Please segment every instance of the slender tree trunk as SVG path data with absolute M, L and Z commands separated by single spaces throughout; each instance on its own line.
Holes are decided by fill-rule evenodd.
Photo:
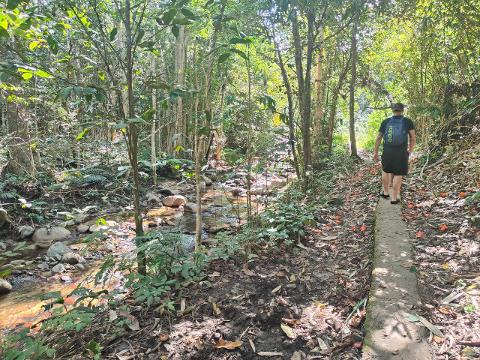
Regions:
M 306 179 L 306 176 L 311 167 L 311 72 L 313 56 L 313 35 L 315 19 L 315 14 L 309 10 L 306 15 L 307 19 L 307 47 L 305 73 L 303 63 L 303 48 L 299 30 L 298 17 L 297 12 L 294 8 L 292 15 L 292 32 L 294 41 L 295 55 L 295 61 L 297 77 L 299 97 L 299 106 L 302 123 L 303 151 L 303 178 Z
M 155 112 L 152 119 L 151 132 L 151 154 L 152 172 L 153 182 L 154 186 L 157 186 L 158 179 L 157 178 L 157 165 L 156 167 L 157 160 L 156 137 L 156 133 L 157 129 L 156 128 L 158 115 L 157 114 L 157 93 L 156 89 L 152 89 L 152 107 Z
M 351 41 L 351 59 L 352 63 L 351 72 L 351 77 L 349 93 L 350 97 L 349 102 L 349 129 L 350 139 L 351 157 L 358 157 L 358 153 L 357 149 L 355 129 L 355 92 L 356 80 L 357 50 L 357 35 L 359 19 L 359 10 L 357 9 L 356 11 L 352 28 Z
M 198 120 L 198 110 L 199 102 L 198 95 L 195 102 L 194 119 L 195 125 L 194 140 L 195 162 L 195 173 L 196 205 L 196 209 L 195 214 L 196 218 L 195 229 L 195 251 L 197 254 L 200 249 L 202 238 L 202 205 L 201 200 L 202 196 L 201 189 L 201 152 L 199 148 L 201 143 L 200 142 L 201 137 L 198 131 L 199 127 Z
M 339 95 L 342 88 L 348 72 L 350 61 L 350 59 L 348 59 L 342 71 L 339 76 L 338 81 L 333 91 L 330 110 L 328 124 L 328 137 L 327 141 L 328 151 L 330 153 L 332 152 L 333 142 L 333 136 L 335 128 L 335 123 L 338 101 Z
M 247 44 L 247 72 L 248 86 L 247 109 L 248 128 L 247 145 L 247 180 L 246 184 L 247 188 L 247 217 L 249 222 L 252 218 L 252 201 L 251 188 L 252 172 L 251 174 L 252 166 L 252 138 L 253 134 L 252 113 L 252 101 L 251 97 L 252 91 L 251 66 L 250 57 L 250 46 L 251 45 Z
M 297 153 L 296 148 L 295 132 L 294 121 L 294 104 L 292 88 L 290 82 L 283 59 L 282 55 L 277 42 L 275 38 L 275 33 L 273 33 L 273 39 L 275 47 L 275 51 L 277 56 L 277 63 L 280 68 L 284 85 L 286 89 L 287 100 L 288 104 L 288 117 L 287 122 L 289 130 L 289 143 L 292 153 L 295 171 L 298 178 L 301 178 L 301 174 L 299 166 Z
M 323 121 L 324 113 L 324 96 L 325 92 L 324 85 L 324 74 L 323 67 L 325 59 L 324 48 L 324 32 L 322 27 L 319 31 L 319 48 L 317 57 L 316 72 L 315 85 L 316 83 L 315 102 L 314 125 L 313 127 L 314 141 L 315 144 L 322 144 L 324 139 Z
M 6 101 L 6 119 L 8 135 L 8 147 L 7 147 L 10 157 L 7 166 L 8 171 L 14 174 L 24 176 L 35 176 L 35 165 L 31 148 L 30 136 L 26 111 L 23 105 Z
M 185 83 L 186 47 L 185 45 L 186 41 L 186 37 L 185 26 L 179 26 L 179 33 L 176 39 L 175 58 L 176 80 L 176 87 L 183 88 Z M 178 96 L 175 111 L 175 138 L 173 146 L 176 153 L 178 147 L 184 147 L 185 145 L 184 137 L 186 132 L 183 96 Z
M 143 237 L 143 222 L 140 205 L 140 184 L 138 162 L 138 128 L 136 124 L 130 120 L 135 119 L 135 107 L 133 87 L 133 44 L 131 20 L 131 5 L 130 0 L 125 0 L 125 22 L 126 74 L 127 86 L 128 114 L 129 120 L 127 141 L 128 143 L 129 158 L 133 173 L 134 189 L 133 193 L 135 220 L 135 230 L 137 239 Z M 146 275 L 146 263 L 145 254 L 142 250 L 137 252 L 138 272 L 143 275 Z
M 215 133 L 216 144 L 215 153 L 215 159 L 216 161 L 220 161 L 222 156 L 224 141 L 225 143 L 225 138 L 223 130 L 223 123 L 221 120 Z M 221 92 L 220 105 L 219 114 L 222 114 L 223 111 L 224 99 L 226 84 L 222 84 L 221 87 Z

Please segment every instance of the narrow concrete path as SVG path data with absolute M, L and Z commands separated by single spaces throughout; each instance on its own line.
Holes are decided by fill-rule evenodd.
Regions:
M 409 314 L 415 313 L 415 306 L 420 300 L 418 293 L 416 274 L 411 271 L 412 261 L 411 245 L 405 224 L 402 219 L 400 205 L 392 205 L 389 200 L 380 199 L 376 210 L 375 227 L 375 248 L 373 273 L 365 326 L 366 332 L 363 356 L 364 360 L 379 359 L 432 360 L 428 345 L 425 340 L 426 333 L 425 328 L 421 328 L 407 319 Z

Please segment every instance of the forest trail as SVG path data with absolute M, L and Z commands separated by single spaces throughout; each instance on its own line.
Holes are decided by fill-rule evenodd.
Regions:
M 364 345 L 363 359 L 393 359 L 426 360 L 432 358 L 427 344 L 424 338 L 424 328 L 408 320 L 420 301 L 415 272 L 411 271 L 413 264 L 411 244 L 406 226 L 401 217 L 401 207 L 391 205 L 389 200 L 380 199 L 376 211 L 374 267 L 372 274 L 372 282 L 367 310 L 366 328 L 366 337 Z

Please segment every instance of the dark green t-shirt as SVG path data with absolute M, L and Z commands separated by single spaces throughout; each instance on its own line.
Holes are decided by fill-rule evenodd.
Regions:
M 414 130 L 415 129 L 414 124 L 412 120 L 406 117 L 403 117 L 406 124 L 407 133 L 407 135 L 410 130 Z M 391 118 L 388 118 L 382 121 L 379 131 L 382 135 L 385 133 L 385 129 L 388 122 Z M 405 149 L 405 151 L 408 147 L 408 141 L 398 147 L 401 149 Z M 392 145 L 385 144 L 384 142 L 384 146 L 390 147 Z M 394 118 L 398 118 L 400 117 L 394 116 L 392 117 Z

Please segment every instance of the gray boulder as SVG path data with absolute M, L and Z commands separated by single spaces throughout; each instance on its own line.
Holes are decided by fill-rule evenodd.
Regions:
M 25 226 L 21 226 L 18 230 L 21 239 L 25 239 L 33 235 L 34 231 L 34 229 L 32 226 L 24 225 Z
M 61 260 L 65 254 L 72 252 L 72 250 L 63 243 L 62 242 L 58 242 L 53 244 L 48 248 L 47 253 L 47 257 L 57 260 Z
M 37 268 L 42 271 L 46 271 L 49 270 L 49 265 L 47 263 L 43 262 L 39 264 L 38 263 Z
M 54 273 L 62 273 L 66 271 L 66 269 L 64 265 L 62 264 L 58 264 L 54 266 L 51 271 Z
M 86 224 L 81 224 L 77 226 L 77 231 L 80 233 L 85 233 L 89 231 L 90 226 Z
M 2 208 L 0 208 L 0 228 L 7 224 L 10 224 L 11 222 L 11 220 L 6 210 Z
M 186 205 L 187 201 L 187 200 L 184 196 L 180 195 L 171 195 L 173 196 L 168 196 L 163 199 L 162 201 L 163 205 L 167 206 L 168 207 L 177 207 Z
M 45 228 L 41 228 L 36 230 L 33 235 L 32 240 L 36 243 L 37 247 L 44 248 L 48 248 L 53 242 L 60 241 L 64 240 L 70 236 L 70 231 L 62 227 L 52 227 L 51 229 Z
M 76 264 L 85 262 L 85 259 L 81 256 L 78 254 L 73 252 L 69 252 L 69 253 L 64 254 L 62 258 L 62 262 L 65 263 L 72 265 L 76 265 Z
M 10 293 L 12 289 L 12 285 L 7 281 L 3 279 L 0 279 L 0 295 L 4 295 Z
M 211 186 L 213 183 L 213 181 L 208 177 L 204 175 L 202 177 L 204 182 L 206 186 Z

